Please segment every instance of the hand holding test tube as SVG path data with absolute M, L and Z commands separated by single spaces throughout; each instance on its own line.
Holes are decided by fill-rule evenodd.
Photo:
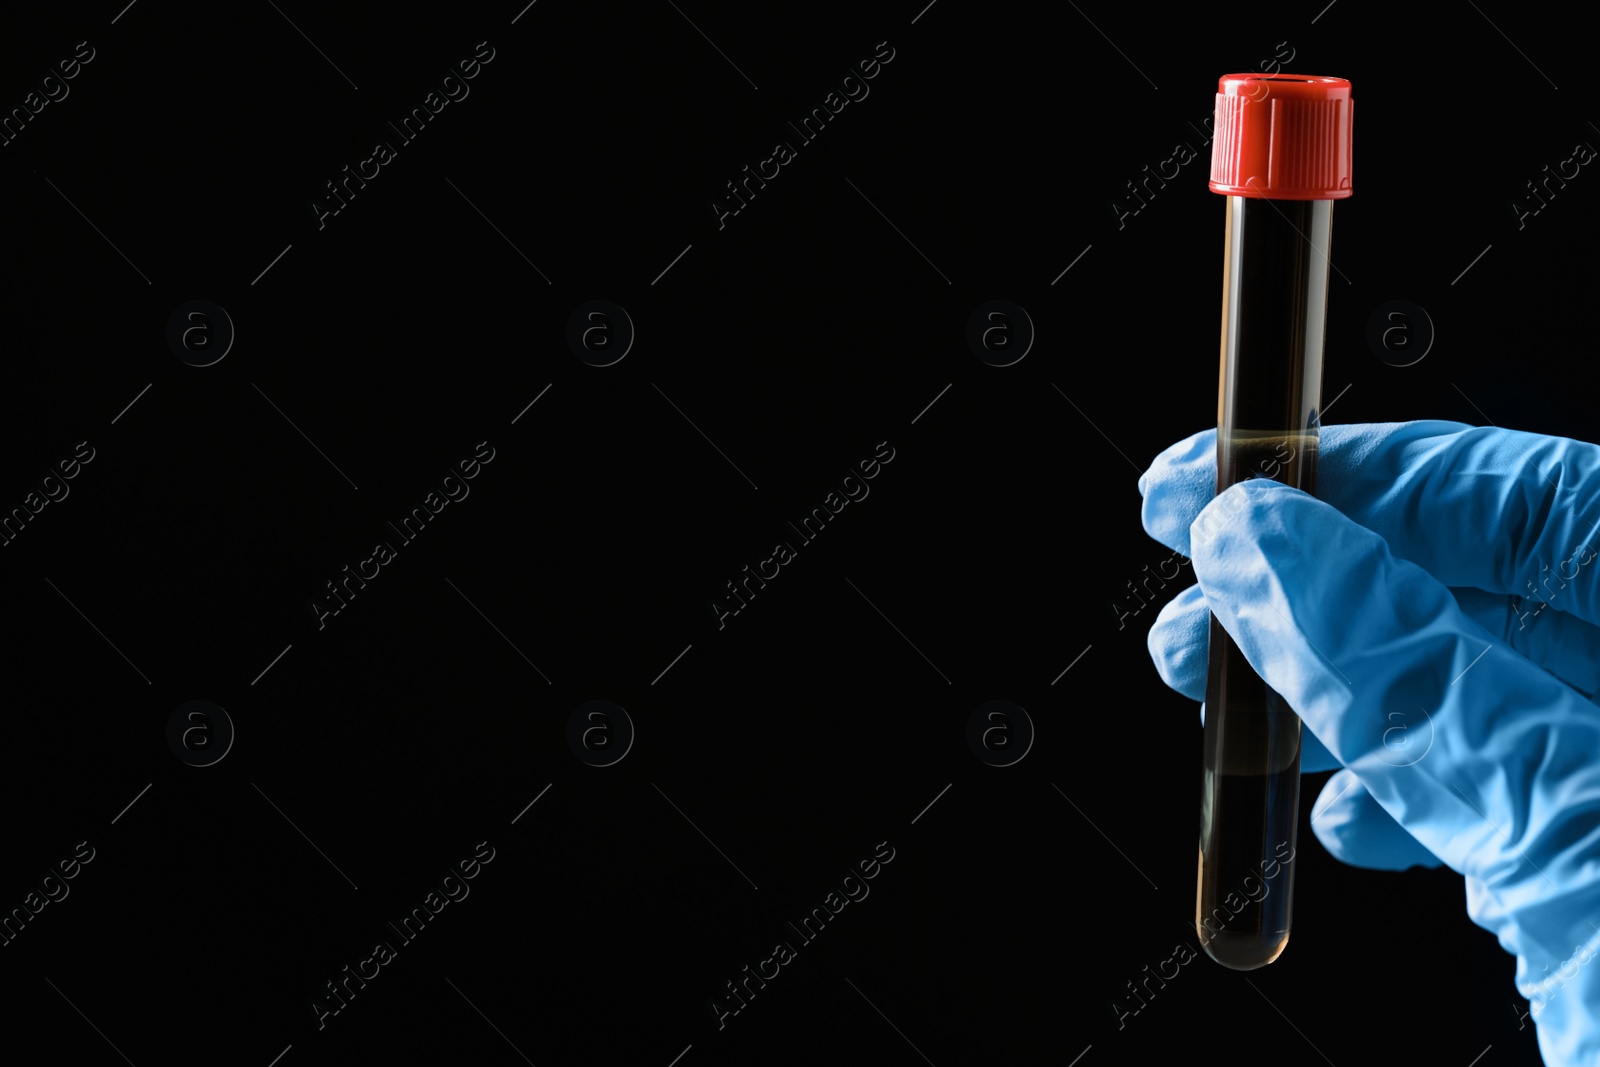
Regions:
M 1314 270 L 1305 247 L 1327 251 L 1327 220 L 1312 207 L 1280 213 L 1298 236 L 1275 239 L 1289 276 L 1278 278 L 1280 305 L 1305 311 L 1289 328 L 1277 318 L 1278 360 L 1258 336 L 1259 360 L 1242 360 L 1238 338 L 1251 271 L 1250 223 L 1289 197 L 1266 196 L 1292 159 L 1303 169 L 1337 156 L 1274 151 L 1295 125 L 1292 105 L 1252 132 L 1233 121 L 1280 88 L 1305 94 L 1336 79 L 1291 79 L 1290 87 L 1255 84 L 1272 79 L 1237 76 L 1231 102 L 1223 79 L 1211 188 L 1230 195 L 1219 429 L 1194 435 L 1161 453 L 1139 481 L 1145 529 L 1156 539 L 1192 559 L 1197 582 L 1164 607 L 1149 632 L 1149 650 L 1166 684 L 1203 704 L 1208 766 L 1196 924 L 1205 939 L 1204 907 L 1221 899 L 1226 907 L 1206 951 L 1230 966 L 1248 968 L 1275 960 L 1288 936 L 1287 891 L 1275 909 L 1206 875 L 1207 844 L 1218 867 L 1273 849 L 1275 828 L 1287 825 L 1292 856 L 1299 772 L 1343 768 L 1326 784 L 1310 819 L 1318 841 L 1346 863 L 1386 870 L 1445 864 L 1465 877 L 1468 916 L 1517 958 L 1516 980 L 1549 1067 L 1600 1063 L 1600 924 L 1600 445 L 1493 428 L 1438 422 L 1321 427 L 1317 414 L 1322 336 L 1321 283 L 1291 280 Z M 1213 769 L 1269 773 L 1270 785 L 1222 790 Z M 1348 111 L 1343 111 L 1343 181 L 1330 187 L 1348 192 Z M 1225 713 L 1234 728 L 1213 731 Z

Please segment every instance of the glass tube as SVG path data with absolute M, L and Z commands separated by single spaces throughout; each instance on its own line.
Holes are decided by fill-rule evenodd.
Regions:
M 1314 493 L 1333 200 L 1288 200 L 1227 196 L 1217 450 L 1217 493 L 1250 477 L 1269 477 Z M 1258 676 L 1214 615 L 1210 625 L 1196 931 L 1208 955 L 1230 969 L 1251 970 L 1274 962 L 1287 944 L 1291 923 L 1299 792 L 1301 722 L 1293 709 Z

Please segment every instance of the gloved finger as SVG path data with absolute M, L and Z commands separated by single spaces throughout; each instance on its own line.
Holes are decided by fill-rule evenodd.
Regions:
M 1514 606 L 1510 597 L 1475 589 L 1451 589 L 1451 593 L 1464 614 L 1576 690 L 1591 698 L 1600 690 L 1600 627 L 1534 602 Z M 1170 687 L 1193 700 L 1204 701 L 1207 676 L 1210 609 L 1198 584 L 1187 588 L 1161 608 L 1147 636 L 1147 647 L 1161 678 Z M 1302 759 L 1303 771 L 1329 770 L 1339 766 L 1330 756 L 1324 764 L 1320 754 L 1326 750 L 1309 738 Z M 1310 758 L 1314 750 L 1319 754 L 1315 762 Z
M 1395 555 L 1416 563 L 1446 585 L 1538 599 L 1592 623 L 1600 623 L 1600 566 L 1591 565 L 1600 553 L 1600 446 L 1563 438 L 1441 421 L 1323 426 L 1320 431 L 1316 495 L 1359 524 L 1382 535 Z M 1193 520 L 1215 495 L 1216 432 L 1207 429 L 1162 451 L 1139 480 L 1145 528 L 1153 538 L 1191 558 L 1195 551 Z
M 1210 611 L 1198 586 L 1190 586 L 1165 605 L 1159 613 L 1147 637 L 1147 646 L 1159 674 L 1169 687 L 1195 701 L 1201 701 L 1200 718 L 1204 725 L 1209 641 Z M 1335 769 L 1340 765 L 1310 731 L 1302 731 L 1301 769 L 1305 774 Z
M 1437 868 L 1442 862 L 1404 829 L 1371 795 L 1352 771 L 1342 770 L 1330 778 L 1312 806 L 1310 825 L 1315 836 L 1332 855 L 1349 865 L 1372 869 L 1402 871 L 1414 866 Z
M 1207 679 L 1210 611 L 1199 585 L 1190 585 L 1162 607 L 1147 634 L 1147 647 L 1160 677 L 1171 688 L 1194 701 L 1204 701 Z
M 1461 612 L 1447 588 L 1416 564 L 1396 557 L 1384 539 L 1324 502 L 1270 479 L 1254 479 L 1227 489 L 1195 519 L 1212 524 L 1214 535 L 1197 541 L 1193 568 L 1212 610 L 1255 670 L 1297 710 L 1304 723 L 1402 827 L 1455 871 L 1482 881 L 1496 905 L 1472 919 L 1494 930 L 1503 947 L 1519 956 L 1518 983 L 1531 979 L 1526 967 L 1558 963 L 1595 935 L 1590 918 L 1600 913 L 1600 713 L 1586 698 L 1521 656 Z M 1396 714 L 1410 724 L 1418 745 L 1406 761 L 1395 761 L 1384 740 Z
M 1590 699 L 1600 690 L 1600 626 L 1564 612 L 1547 602 L 1510 597 L 1477 589 L 1450 589 L 1463 613 L 1507 643 L 1510 647 Z

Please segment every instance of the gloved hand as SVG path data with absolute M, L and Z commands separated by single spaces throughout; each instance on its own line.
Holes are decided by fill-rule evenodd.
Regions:
M 1442 862 L 1465 877 L 1468 915 L 1517 958 L 1516 985 L 1530 1003 L 1542 1056 L 1551 1067 L 1600 1064 L 1600 954 L 1600 710 L 1593 701 L 1600 679 L 1600 445 L 1447 421 L 1322 427 L 1316 497 L 1262 477 L 1215 494 L 1215 430 L 1197 434 L 1163 451 L 1139 481 L 1145 529 L 1157 540 L 1191 558 L 1197 583 L 1164 606 L 1148 635 L 1149 650 L 1166 684 L 1198 701 L 1206 690 L 1208 612 L 1214 612 L 1256 671 L 1298 711 L 1306 730 L 1302 770 L 1344 768 L 1329 781 L 1312 809 L 1313 831 L 1334 856 L 1357 866 L 1397 870 Z

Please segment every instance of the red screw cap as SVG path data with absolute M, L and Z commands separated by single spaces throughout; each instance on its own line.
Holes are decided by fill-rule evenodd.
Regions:
M 1341 78 L 1284 74 L 1232 74 L 1219 78 L 1209 188 L 1218 194 L 1293 200 L 1343 199 L 1351 195 L 1352 102 L 1350 81 Z

